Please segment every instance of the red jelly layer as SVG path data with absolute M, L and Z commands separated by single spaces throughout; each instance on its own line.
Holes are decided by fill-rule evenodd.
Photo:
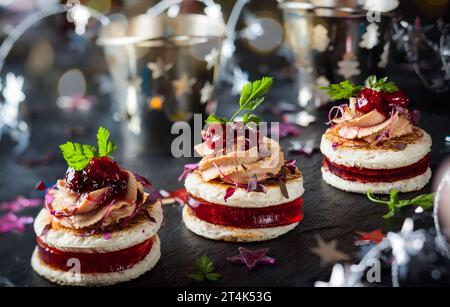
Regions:
M 323 161 L 323 167 L 337 176 L 350 181 L 356 181 L 365 183 L 372 182 L 392 182 L 412 178 L 425 173 L 429 166 L 429 157 L 426 156 L 416 163 L 405 167 L 390 169 L 369 169 L 365 168 L 349 167 L 333 163 L 325 157 Z
M 295 223 L 300 222 L 303 218 L 303 213 L 302 206 L 303 202 L 302 197 L 288 203 L 274 206 L 259 208 L 245 208 L 231 207 L 222 205 L 214 204 L 188 194 L 187 197 L 187 204 L 194 214 L 198 218 L 212 224 L 246 229 L 265 228 L 289 225 Z
M 59 250 L 46 244 L 37 236 L 37 240 L 39 255 L 41 260 L 50 266 L 63 271 L 69 271 L 74 265 L 67 261 L 72 258 L 77 258 L 80 262 L 80 273 L 107 273 L 121 271 L 131 268 L 136 264 L 141 261 L 147 256 L 151 249 L 153 244 L 153 238 L 131 247 L 113 252 L 99 253 L 68 252 Z

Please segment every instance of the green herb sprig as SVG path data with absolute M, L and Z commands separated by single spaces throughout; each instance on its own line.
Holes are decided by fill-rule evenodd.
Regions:
M 66 161 L 68 166 L 78 171 L 84 169 L 91 159 L 97 156 L 97 149 L 90 145 L 81 144 L 69 141 L 59 146 L 62 152 L 63 156 Z M 110 132 L 106 129 L 100 126 L 97 133 L 98 151 L 98 157 L 110 157 L 116 151 L 117 147 L 113 142 L 109 141 Z
M 209 124 L 216 123 L 225 124 L 230 123 L 243 111 L 253 111 L 260 105 L 264 102 L 265 96 L 271 87 L 273 83 L 273 78 L 265 76 L 262 79 L 251 82 L 245 84 L 241 92 L 241 96 L 239 102 L 239 107 L 238 109 L 229 120 L 225 118 L 219 117 L 214 114 L 212 114 L 207 118 L 206 123 Z M 245 125 L 251 123 L 258 124 L 261 122 L 261 118 L 256 115 L 249 112 L 246 112 L 243 116 L 243 122 Z
M 213 261 L 205 254 L 197 259 L 196 265 L 194 273 L 188 275 L 188 278 L 192 279 L 196 281 L 200 282 L 206 279 L 212 281 L 216 281 L 222 276 L 214 271 L 215 269 Z
M 349 99 L 347 98 L 355 97 L 365 86 L 358 86 L 347 80 L 339 83 L 324 87 L 319 88 L 324 91 L 334 100 Z M 368 88 L 372 89 L 379 92 L 382 91 L 389 93 L 394 92 L 398 90 L 398 88 L 394 82 L 388 81 L 388 77 L 386 77 L 379 79 L 375 75 L 371 75 L 368 79 Z
M 330 85 L 329 87 L 320 87 L 321 90 L 326 91 L 329 96 L 334 100 L 349 99 L 347 98 L 353 97 L 359 93 L 363 88 L 363 86 L 357 86 L 349 81 L 347 80 L 346 80 L 339 83 Z
M 434 199 L 435 193 L 429 194 L 423 194 L 409 200 L 399 200 L 399 192 L 395 189 L 391 190 L 390 195 L 390 199 L 388 200 L 379 199 L 375 197 L 369 188 L 367 194 L 368 199 L 375 203 L 385 205 L 388 207 L 388 213 L 382 216 L 385 219 L 389 219 L 395 216 L 396 213 L 401 209 L 405 207 L 415 205 L 421 207 L 425 210 L 428 210 L 432 208 L 434 204 Z

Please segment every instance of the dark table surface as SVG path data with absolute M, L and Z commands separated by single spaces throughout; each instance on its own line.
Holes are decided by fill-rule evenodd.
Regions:
M 228 263 L 226 257 L 236 254 L 241 244 L 218 242 L 199 237 L 187 230 L 181 222 L 182 206 L 169 204 L 164 207 L 165 221 L 159 233 L 162 243 L 162 257 L 154 269 L 137 280 L 124 284 L 128 286 L 190 286 L 198 284 L 185 277 L 194 270 L 196 259 L 203 254 L 208 254 L 216 265 L 216 271 L 222 275 L 219 281 L 212 283 L 205 282 L 199 285 L 229 286 L 297 286 L 312 285 L 315 280 L 327 279 L 332 266 L 321 266 L 319 257 L 309 250 L 317 245 L 315 236 L 319 235 L 325 240 L 337 240 L 339 249 L 353 256 L 359 249 L 354 243 L 356 231 L 369 231 L 379 228 L 385 230 L 399 230 L 405 217 L 414 215 L 413 210 L 405 210 L 390 224 L 381 217 L 386 209 L 368 201 L 365 196 L 348 193 L 332 188 L 322 181 L 320 171 L 322 155 L 318 152 L 310 158 L 303 156 L 288 156 L 296 160 L 305 178 L 304 219 L 296 229 L 277 239 L 266 242 L 245 244 L 245 247 L 253 249 L 267 247 L 271 249 L 269 255 L 277 258 L 277 264 L 272 266 L 261 266 L 253 271 L 248 271 L 245 266 Z M 113 138 L 120 146 L 116 158 L 124 166 L 148 176 L 156 187 L 170 191 L 183 187 L 177 180 L 184 164 L 194 159 L 176 159 L 166 154 L 134 154 L 120 125 L 111 121 L 109 113 L 99 107 L 89 113 L 69 114 L 46 112 L 34 117 L 29 121 L 32 133 L 30 146 L 20 159 L 41 157 L 50 152 L 55 153 L 56 160 L 51 163 L 29 168 L 18 162 L 7 142 L 3 141 L 0 153 L 0 201 L 11 200 L 19 194 L 35 198 L 43 195 L 33 188 L 40 179 L 50 184 L 64 175 L 66 166 L 57 149 L 58 145 L 67 140 L 66 130 L 71 126 L 90 127 L 87 134 L 76 139 L 82 142 L 94 142 L 96 125 L 102 124 L 112 130 Z M 34 231 L 29 225 L 25 233 L 0 234 L 0 285 L 31 286 L 52 286 L 49 282 L 37 275 L 30 267 L 30 258 L 35 245 Z M 433 141 L 431 156 L 431 166 L 434 172 L 448 154 L 449 150 L 444 138 L 449 133 L 450 119 L 423 112 L 421 126 L 431 134 Z M 318 121 L 301 131 L 300 140 L 314 139 L 318 145 L 325 127 L 326 110 L 317 111 Z M 433 222 L 430 217 L 416 226 L 422 227 L 433 227 Z M 36 215 L 39 208 L 26 210 L 24 214 Z M 289 138 L 281 141 L 286 150 Z M 431 192 L 430 184 L 421 192 Z M 410 197 L 419 193 L 412 193 L 403 197 Z M 383 284 L 389 285 L 389 280 L 383 280 Z

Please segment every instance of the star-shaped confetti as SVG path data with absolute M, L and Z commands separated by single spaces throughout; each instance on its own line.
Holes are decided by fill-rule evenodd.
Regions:
M 163 59 L 161 58 L 157 58 L 156 62 L 152 62 L 147 64 L 147 66 L 152 72 L 152 79 L 156 79 L 160 78 L 173 68 L 173 64 L 171 63 L 165 63 Z
M 210 52 L 210 53 L 206 55 L 204 59 L 207 63 L 207 69 L 210 70 L 217 64 L 219 56 L 220 55 L 218 50 L 215 48 L 213 48 Z
M 258 264 L 273 264 L 277 261 L 275 259 L 266 255 L 266 254 L 271 250 L 267 248 L 255 250 L 250 250 L 239 246 L 239 255 L 232 256 L 227 258 L 230 262 L 237 263 L 245 264 L 250 271 Z
M 322 264 L 330 264 L 342 261 L 347 261 L 351 258 L 346 254 L 338 250 L 337 249 L 337 241 L 333 240 L 329 242 L 325 242 L 320 236 L 317 236 L 317 240 L 318 246 L 311 249 L 311 253 L 312 252 L 320 257 Z
M 188 74 L 183 74 L 181 78 L 177 80 L 172 81 L 172 85 L 173 85 L 175 91 L 175 95 L 178 97 L 186 93 L 192 93 L 192 89 L 191 87 L 195 84 L 197 80 L 194 78 L 189 78 Z
M 386 236 L 382 232 L 380 229 L 378 229 L 371 232 L 355 232 L 358 236 L 358 241 L 355 243 L 358 245 L 364 244 L 370 242 L 370 243 L 379 244 Z
M 214 86 L 210 83 L 207 81 L 201 90 L 201 96 L 200 100 L 202 104 L 205 104 L 210 98 L 214 90 Z

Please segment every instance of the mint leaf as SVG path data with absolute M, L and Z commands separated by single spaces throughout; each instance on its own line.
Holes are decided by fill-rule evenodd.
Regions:
M 63 154 L 63 156 L 67 163 L 69 167 L 71 167 L 75 170 L 82 170 L 89 162 L 94 156 L 95 158 L 96 151 L 95 147 L 88 145 L 84 145 L 77 143 L 67 142 L 59 146 Z
M 357 86 L 349 81 L 347 80 L 346 80 L 339 83 L 330 85 L 331 86 L 325 87 L 320 87 L 321 90 L 326 91 L 326 93 L 332 98 L 330 99 L 336 100 L 347 99 L 356 96 L 363 88 L 363 86 Z
M 112 142 L 108 142 L 109 136 L 110 136 L 110 132 L 106 129 L 102 127 L 99 127 L 97 134 L 98 145 L 99 151 L 99 157 L 110 157 L 112 153 L 116 152 L 117 146 Z
M 217 123 L 224 124 L 228 121 L 227 120 L 226 118 L 221 118 L 215 115 L 216 114 L 212 114 L 206 119 L 205 123 L 208 124 Z

